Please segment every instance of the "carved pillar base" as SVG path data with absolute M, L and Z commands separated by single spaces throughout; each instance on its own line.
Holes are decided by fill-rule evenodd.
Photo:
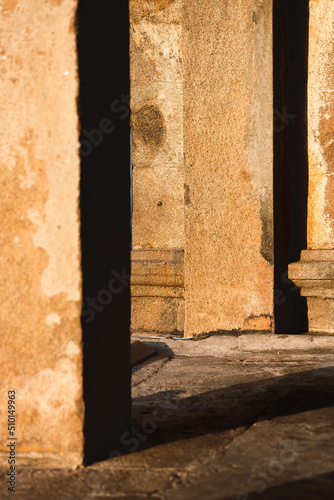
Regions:
M 334 250 L 304 250 L 301 254 L 301 261 L 289 265 L 289 278 L 301 289 L 301 295 L 307 297 L 309 328 L 309 333 L 321 333 L 334 334 Z
M 160 332 L 184 331 L 184 250 L 133 250 L 132 255 L 131 292 L 131 326 L 132 330 L 152 330 Z

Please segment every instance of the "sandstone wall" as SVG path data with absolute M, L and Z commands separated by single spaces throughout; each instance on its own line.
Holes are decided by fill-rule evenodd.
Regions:
M 183 127 L 183 95 L 181 50 L 182 34 L 182 0 L 130 0 L 131 112 L 133 159 L 133 241 L 132 264 L 132 328 L 165 331 L 184 330 L 184 297 L 183 260 L 184 238 L 184 208 Z
M 19 2 L 15 0 L 1 0 L 0 25 L 1 124 L 0 145 L 1 152 L 0 221 L 0 327 L 1 337 L 0 360 L 1 410 L 0 433 L 2 437 L 0 450 L 6 450 L 7 425 L 6 420 L 7 391 L 16 389 L 17 409 L 17 450 L 22 458 L 34 452 L 66 454 L 62 464 L 81 462 L 83 442 L 82 362 L 80 316 L 81 289 L 78 206 L 79 162 L 78 156 L 77 77 L 76 38 L 74 25 L 76 0 Z
M 289 264 L 289 276 L 301 290 L 301 295 L 307 297 L 308 315 L 308 328 L 311 333 L 334 334 L 334 189 L 333 178 L 334 170 L 333 125 L 334 120 L 333 106 L 334 66 L 333 62 L 334 48 L 334 7 L 333 2 L 324 0 L 320 2 L 315 0 L 310 0 L 309 52 L 308 81 L 308 138 L 309 180 L 307 230 L 307 241 L 308 249 L 302 250 L 300 262 Z
M 246 0 L 218 2 L 214 0 L 183 0 L 183 39 L 182 44 L 184 95 L 185 217 L 186 238 L 185 251 L 185 332 L 190 334 L 208 331 L 240 329 L 273 330 L 273 135 L 272 44 L 272 0 Z
M 309 164 L 308 234 L 308 248 L 315 249 L 334 249 L 334 201 L 333 197 L 334 187 L 333 175 L 334 171 L 334 156 L 333 135 L 334 113 L 333 109 L 334 103 L 333 89 L 334 85 L 334 66 L 333 62 L 334 50 L 334 4 L 330 1 L 320 1 L 310 0 L 310 29 L 308 90 L 308 126 Z
M 166 329 L 183 329 L 186 335 L 211 331 L 236 329 L 273 330 L 273 159 L 272 0 L 242 0 L 238 2 L 186 0 L 145 1 L 131 0 L 131 99 L 133 142 L 133 254 L 132 327 L 161 330 Z M 184 252 L 184 280 L 178 290 L 167 289 L 139 288 L 138 275 L 152 276 L 158 264 L 171 270 L 172 258 L 166 258 L 166 250 Z M 185 298 L 185 325 L 180 299 L 172 298 L 173 293 Z M 150 251 L 151 264 L 143 265 L 145 249 Z

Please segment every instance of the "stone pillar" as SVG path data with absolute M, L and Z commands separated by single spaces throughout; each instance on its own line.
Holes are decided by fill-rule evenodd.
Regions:
M 0 415 L 0 457 L 8 466 L 7 415 L 8 391 L 16 390 L 16 451 L 21 465 L 26 457 L 42 457 L 44 463 L 53 457 L 61 467 L 81 463 L 83 452 L 82 356 L 80 315 L 81 309 L 81 282 L 78 211 L 79 176 L 77 97 L 78 93 L 75 20 L 76 0 L 66 0 L 62 2 L 42 2 L 35 0 L 20 3 L 6 0 L 1 2 L 0 57 L 1 90 L 0 115 L 2 121 L 0 139 L 1 158 L 0 211 L 0 330 L 1 334 L 0 365 Z
M 185 247 L 185 294 L 186 308 L 185 335 L 221 330 L 273 330 L 273 105 L 272 62 L 272 0 L 241 0 L 237 2 L 218 2 L 214 0 L 183 0 L 183 39 L 182 46 L 184 90 L 185 217 L 186 242 Z
M 182 119 L 183 103 L 182 70 L 181 58 L 182 0 L 161 0 L 152 2 L 148 0 L 130 0 L 131 106 L 131 114 L 133 155 L 133 245 L 131 282 L 132 310 L 131 321 L 133 329 L 165 331 L 183 330 L 184 291 L 183 268 L 184 230 L 184 200 L 183 187 L 184 181 L 183 158 L 183 123 Z
M 309 326 L 309 331 L 313 333 L 334 333 L 334 155 L 334 59 L 334 3 L 330 0 L 310 0 L 309 55 L 308 90 L 308 137 L 309 171 L 308 220 L 308 249 L 301 252 L 301 261 L 289 265 L 289 277 L 301 290 L 301 295 L 307 297 Z

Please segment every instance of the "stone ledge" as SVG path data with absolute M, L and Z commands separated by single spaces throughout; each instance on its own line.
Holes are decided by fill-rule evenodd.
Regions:
M 160 332 L 182 331 L 184 328 L 184 250 L 172 250 L 163 249 L 161 250 L 134 250 L 131 254 L 131 303 L 131 324 L 133 329 L 142 329 L 146 330 L 153 329 Z
M 184 298 L 184 288 L 180 287 L 170 286 L 162 286 L 156 285 L 152 286 L 148 285 L 131 285 L 131 297 L 167 297 L 180 298 Z
M 184 287 L 184 250 L 135 250 L 131 252 L 131 286 L 149 286 Z
M 295 351 L 311 354 L 332 354 L 334 360 L 334 338 L 330 335 L 313 335 L 309 334 L 305 335 L 282 335 L 266 333 L 257 333 L 214 335 L 202 340 L 197 341 L 190 339 L 180 339 L 176 340 L 167 337 L 157 338 L 150 336 L 145 337 L 143 332 L 139 335 L 132 335 L 133 339 L 139 339 L 160 353 L 168 355 L 197 356 L 207 356 L 220 357 L 233 355 L 238 356 L 249 353 L 270 351 L 276 354 Z
M 139 249 L 131 251 L 131 257 L 132 261 L 164 261 L 174 263 L 178 263 L 183 264 L 184 260 L 184 249 L 145 249 L 137 250 Z
M 328 261 L 313 261 L 310 260 L 306 261 L 302 261 L 290 264 L 289 267 L 289 277 L 292 281 L 299 280 L 323 280 L 334 279 L 334 262 Z
M 330 249 L 306 249 L 301 251 L 301 260 L 304 261 L 311 261 L 330 262 L 334 261 L 334 251 Z
M 330 298 L 334 298 L 334 280 L 310 280 L 294 279 L 293 281 L 300 289 L 301 296 L 310 297 Z
M 296 262 L 289 265 L 289 277 L 300 289 L 301 296 L 307 297 L 309 330 L 313 334 L 319 333 L 334 334 L 334 250 L 326 249 L 310 249 L 301 251 L 301 258 L 300 262 Z

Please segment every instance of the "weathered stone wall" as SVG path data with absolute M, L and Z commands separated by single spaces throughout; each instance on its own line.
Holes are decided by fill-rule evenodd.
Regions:
M 0 26 L 1 123 L 0 146 L 1 151 L 0 222 L 0 323 L 1 341 L 0 358 L 1 412 L 0 433 L 2 437 L 0 449 L 5 452 L 7 431 L 6 419 L 7 391 L 16 389 L 17 409 L 17 449 L 21 457 L 32 452 L 66 454 L 63 463 L 80 463 L 82 456 L 83 437 L 82 362 L 80 315 L 81 289 L 78 210 L 79 160 L 77 152 L 78 144 L 76 35 L 74 25 L 76 0 L 40 2 L 36 0 L 21 2 L 14 0 L 2 0 Z
M 308 156 L 309 160 L 308 227 L 308 249 L 302 251 L 300 261 L 289 265 L 289 276 L 301 290 L 301 295 L 307 297 L 309 329 L 312 333 L 334 334 L 334 183 L 333 179 L 334 167 L 333 133 L 334 119 L 334 58 L 334 3 L 329 0 L 318 1 L 310 0 L 309 55 L 308 94 Z
M 308 136 L 309 158 L 309 189 L 308 212 L 308 248 L 317 249 L 334 249 L 334 199 L 333 195 L 334 189 L 334 149 L 333 138 L 334 116 L 334 65 L 333 61 L 334 53 L 334 3 L 329 0 L 320 1 L 310 0 L 310 28 L 308 94 Z
M 169 265 L 172 258 L 162 258 L 158 251 L 184 249 L 185 333 L 190 334 L 219 330 L 244 329 L 273 330 L 273 184 L 272 61 L 272 1 L 268 0 L 229 2 L 177 0 L 142 2 L 131 0 L 131 99 L 133 138 L 133 259 L 135 270 L 132 283 L 137 286 L 139 259 L 135 257 L 138 250 L 156 250 L 156 260 Z M 158 298 L 151 287 L 150 300 L 145 300 L 149 289 L 132 287 L 132 325 L 163 330 L 162 319 L 169 325 L 177 324 L 175 302 L 180 303 L 163 292 L 164 298 Z
M 183 330 L 184 293 L 183 288 L 184 210 L 183 191 L 184 179 L 183 156 L 183 95 L 181 49 L 182 33 L 182 0 L 130 0 L 131 99 L 133 150 L 133 239 L 132 266 L 132 328 L 165 331 Z M 178 284 L 176 289 L 168 280 L 176 264 L 177 268 Z M 180 251 L 177 258 L 174 250 Z M 148 251 L 146 259 L 144 250 Z M 142 277 L 146 276 L 144 284 Z
M 214 0 L 183 0 L 183 36 L 182 47 L 184 90 L 185 219 L 186 236 L 185 257 L 185 333 L 189 334 L 212 331 L 238 329 L 273 330 L 273 144 L 272 35 L 272 0 L 247 0 L 218 2 Z
M 184 248 L 183 188 L 182 94 L 181 37 L 181 0 L 167 1 L 152 1 L 130 0 L 131 39 L 131 99 L 133 146 L 133 249 L 165 249 Z

